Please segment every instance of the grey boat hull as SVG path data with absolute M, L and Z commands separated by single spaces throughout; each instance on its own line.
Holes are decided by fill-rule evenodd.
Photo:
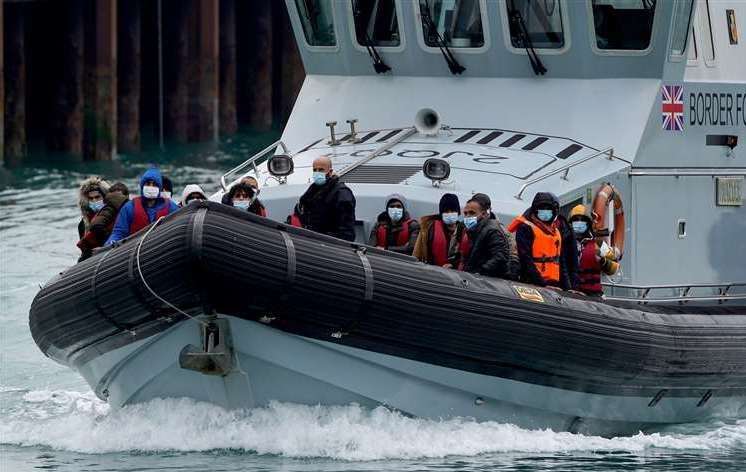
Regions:
M 662 397 L 654 403 L 650 397 L 620 396 L 582 393 L 461 371 L 290 334 L 260 323 L 225 316 L 229 323 L 234 347 L 233 369 L 225 376 L 208 375 L 182 368 L 179 363 L 179 354 L 186 345 L 201 343 L 200 325 L 188 320 L 152 337 L 109 352 L 80 366 L 79 370 L 95 392 L 115 407 L 166 397 L 187 397 L 220 405 L 226 408 L 254 408 L 276 401 L 315 405 L 341 405 L 354 403 L 369 407 L 383 405 L 409 415 L 437 420 L 458 417 L 514 424 L 527 429 L 549 428 L 554 430 L 603 435 L 633 434 L 641 430 L 651 430 L 672 423 L 697 422 L 710 418 L 739 417 L 746 414 L 746 397 L 714 397 L 703 403 L 700 397 Z

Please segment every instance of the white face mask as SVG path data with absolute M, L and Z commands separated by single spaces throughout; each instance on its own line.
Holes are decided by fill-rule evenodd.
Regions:
M 161 193 L 160 191 L 160 196 L 165 199 L 170 199 L 172 196 L 172 192 L 166 191 L 162 191 Z
M 147 185 L 142 187 L 142 195 L 144 198 L 153 199 L 157 198 L 160 195 L 160 191 L 158 187 L 154 186 L 149 186 Z

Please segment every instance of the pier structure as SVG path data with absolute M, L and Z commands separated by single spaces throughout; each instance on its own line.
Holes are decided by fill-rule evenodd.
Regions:
M 285 122 L 305 75 L 283 2 L 268 0 L 5 0 L 0 3 L 0 161 L 9 166 L 22 164 L 31 151 L 51 152 L 83 160 L 111 160 L 119 152 L 138 152 L 145 142 L 213 142 L 245 126 L 263 132 Z

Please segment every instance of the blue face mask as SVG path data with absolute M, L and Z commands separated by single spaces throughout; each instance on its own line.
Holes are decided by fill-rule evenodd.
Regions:
M 470 230 L 477 226 L 478 222 L 478 217 L 476 216 L 465 216 L 464 219 L 464 224 L 466 228 Z
M 318 171 L 314 171 L 312 177 L 313 183 L 316 185 L 322 185 L 326 183 L 326 178 L 327 180 L 326 174 L 323 172 Z
M 236 208 L 243 210 L 247 210 L 250 206 L 252 201 L 248 200 L 234 200 L 232 205 Z
M 403 216 L 403 208 L 390 207 L 387 209 L 388 215 L 393 222 L 398 222 Z
M 573 231 L 578 234 L 584 234 L 588 230 L 588 226 L 587 222 L 583 221 L 573 221 L 572 224 Z
M 553 210 L 549 209 L 541 209 L 537 210 L 537 216 L 541 221 L 546 222 L 551 222 L 554 218 L 554 214 Z
M 104 206 L 105 204 L 103 200 L 99 201 L 93 202 L 89 202 L 89 207 L 93 212 L 97 212 L 101 210 Z
M 442 220 L 444 224 L 449 225 L 454 224 L 458 222 L 459 214 L 455 212 L 449 212 L 447 213 L 442 213 Z

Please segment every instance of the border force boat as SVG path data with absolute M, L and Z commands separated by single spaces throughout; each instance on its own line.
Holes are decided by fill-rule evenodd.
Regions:
M 412 415 L 433 418 L 461 416 L 514 423 L 520 426 L 610 435 L 711 418 L 731 418 L 746 415 L 746 213 L 743 194 L 746 158 L 742 147 L 746 123 L 746 47 L 741 34 L 746 5 L 741 1 L 571 0 L 285 0 L 307 75 L 282 139 L 225 174 L 215 200 L 246 174 L 258 178 L 270 220 L 211 202 L 195 203 L 53 278 L 35 297 L 29 320 L 34 339 L 46 355 L 80 372 L 98 396 L 117 407 L 158 397 L 185 396 L 230 407 L 255 407 L 274 400 L 304 403 L 385 405 Z M 621 259 L 621 274 L 605 280 L 606 301 L 422 264 L 412 258 L 363 245 L 388 194 L 405 195 L 411 215 L 437 214 L 437 202 L 446 191 L 466 200 L 477 191 L 490 195 L 494 214 L 506 223 L 523 212 L 537 191 L 556 193 L 565 213 L 578 203 L 592 204 L 600 188 L 613 189 L 613 202 L 601 224 Z M 313 159 L 328 155 L 337 174 L 352 190 L 357 201 L 356 242 L 346 242 L 281 223 L 309 185 Z

